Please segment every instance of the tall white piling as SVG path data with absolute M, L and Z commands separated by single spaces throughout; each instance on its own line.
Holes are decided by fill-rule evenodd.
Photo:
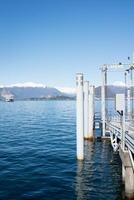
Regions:
M 79 160 L 83 160 L 84 158 L 84 104 L 83 100 L 84 102 L 83 93 L 83 75 L 82 73 L 78 73 L 76 76 L 76 89 L 77 95 L 76 99 L 77 101 L 76 116 L 77 126 L 76 141 L 77 155 L 77 159 Z
M 88 138 L 89 140 L 93 140 L 94 136 L 94 131 L 93 130 L 94 126 L 93 128 L 94 124 L 94 90 L 95 92 L 94 86 L 90 86 L 89 89 L 89 129 Z
M 85 81 L 84 84 L 84 138 L 87 139 L 88 139 L 89 127 L 89 81 Z
M 102 125 L 102 136 L 105 137 L 105 132 L 106 132 L 105 128 L 106 114 L 106 105 L 105 96 L 106 98 L 105 92 L 106 78 L 106 67 L 103 67 L 102 70 L 102 79 L 101 94 L 101 111 Z

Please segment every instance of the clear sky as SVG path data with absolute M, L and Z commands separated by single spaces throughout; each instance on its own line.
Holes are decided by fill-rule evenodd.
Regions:
M 106 63 L 111 63 L 128 60 L 127 58 L 134 50 L 134 0 L 0 0 L 0 84 L 9 84 L 29 81 L 43 83 L 52 86 L 64 86 L 75 87 L 75 74 L 78 72 L 83 72 L 91 83 L 99 85 L 100 81 L 100 76 L 99 65 Z M 119 80 L 119 75 L 115 73 L 111 73 L 109 77 L 110 82 Z

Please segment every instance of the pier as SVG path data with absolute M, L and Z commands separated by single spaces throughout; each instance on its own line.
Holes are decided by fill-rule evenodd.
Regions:
M 76 123 L 77 129 L 76 138 L 77 150 L 76 148 L 77 154 L 77 159 L 81 161 L 84 160 L 84 139 L 87 140 L 94 141 L 96 138 L 94 128 L 98 126 L 101 130 L 101 140 L 107 139 L 111 141 L 111 145 L 114 152 L 118 152 L 122 163 L 122 181 L 124 185 L 125 197 L 128 199 L 134 199 L 134 126 L 133 103 L 133 78 L 134 61 L 124 64 L 121 63 L 117 64 L 104 65 L 100 67 L 102 79 L 101 88 L 101 113 L 96 113 L 94 105 L 95 101 L 95 91 L 94 86 L 90 84 L 90 82 L 84 80 L 84 76 L 81 72 L 76 75 L 77 100 L 77 106 Z M 117 70 L 124 74 L 124 92 L 116 95 L 114 100 L 115 104 L 112 114 L 108 112 L 108 108 L 106 95 L 107 91 L 107 73 L 112 70 Z

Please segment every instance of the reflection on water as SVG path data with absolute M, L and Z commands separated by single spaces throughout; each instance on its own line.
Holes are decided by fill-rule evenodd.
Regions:
M 108 141 L 98 142 L 93 142 L 85 141 L 85 158 L 84 162 L 80 162 L 76 161 L 76 121 L 75 117 L 76 110 L 75 101 L 46 101 L 44 102 L 15 102 L 11 104 L 0 102 L 0 137 L 0 184 L 0 200 L 26 200 L 30 199 L 41 200 L 91 200 L 89 199 L 98 200 L 108 199 L 111 200 L 121 200 L 121 164 L 118 154 L 114 154 L 110 144 Z M 97 130 L 97 135 L 101 134 Z
M 77 171 L 76 182 L 76 186 L 77 200 L 85 199 L 86 198 L 89 187 L 89 177 L 92 176 L 93 171 L 92 168 L 92 158 L 94 150 L 94 142 L 90 142 L 90 143 L 87 141 L 85 141 L 85 160 L 84 162 L 80 161 L 77 162 Z M 90 171 L 89 169 L 90 167 Z
M 76 183 L 76 188 L 77 200 L 83 199 L 84 197 L 84 190 L 83 190 L 85 186 L 84 184 L 83 169 L 84 163 L 82 161 L 78 161 L 77 164 L 77 168 Z
M 121 192 L 121 165 L 120 160 L 118 154 L 113 155 L 113 154 L 109 141 L 97 142 L 93 142 L 85 141 L 85 158 L 84 162 L 77 162 L 76 186 L 75 191 L 76 189 L 76 192 L 77 200 L 94 199 L 94 200 L 103 199 L 108 199 L 110 196 L 110 200 L 114 199 L 118 199 L 120 200 L 122 199 Z

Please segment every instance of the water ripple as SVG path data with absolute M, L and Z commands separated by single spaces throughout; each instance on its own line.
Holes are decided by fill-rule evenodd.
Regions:
M 111 148 L 109 142 L 97 142 L 93 143 L 89 142 L 85 142 L 85 159 L 83 163 L 76 161 L 75 150 L 76 145 L 75 140 L 76 131 L 75 124 L 75 101 L 46 101 L 44 102 L 15 102 L 11 104 L 0 102 L 0 111 L 1 115 L 0 120 L 0 133 L 1 137 L 0 142 L 0 200 L 24 200 L 28 199 L 47 200 L 71 200 L 75 199 L 79 200 L 94 199 L 92 200 L 104 199 L 108 199 L 112 200 L 117 199 L 122 199 L 121 194 L 121 163 L 118 155 L 113 153 Z

